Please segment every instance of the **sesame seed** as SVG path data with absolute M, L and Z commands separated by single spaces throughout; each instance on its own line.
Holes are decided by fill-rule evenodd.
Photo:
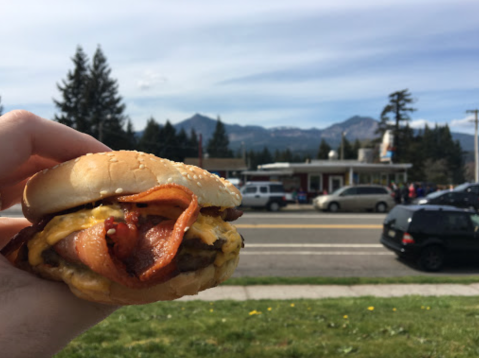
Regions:
M 87 153 L 86 156 L 89 156 L 93 154 L 94 153 Z
M 143 165 L 142 163 L 139 167 L 140 169 L 144 169 L 145 167 L 144 163 Z
M 109 235 L 115 234 L 116 233 L 116 229 L 111 228 L 111 229 L 108 230 L 107 233 Z
M 48 169 L 45 169 L 41 172 L 44 174 L 46 174 L 48 171 Z
M 81 158 L 76 158 L 74 162 L 78 162 L 80 159 Z
M 189 229 L 188 225 L 186 228 L 185 226 L 184 232 L 188 231 Z
M 106 190 L 102 190 L 101 192 L 100 190 L 100 195 L 107 195 L 108 193 L 108 191 Z
M 173 178 L 169 177 L 167 180 L 167 182 L 172 182 L 173 180 Z
M 198 185 L 196 186 L 202 187 L 201 183 L 199 182 L 195 183 Z
M 119 194 L 123 192 L 123 188 L 117 188 L 115 191 L 115 193 Z
M 204 177 L 201 175 L 199 175 L 199 179 L 202 179 Z
M 199 178 L 198 177 L 197 175 L 193 175 L 193 177 L 195 180 Z
M 114 158 L 110 159 L 110 162 L 118 162 L 118 159 Z
M 59 167 L 59 165 L 55 165 L 55 166 L 51 168 L 54 169 L 55 169 Z
M 190 174 L 187 174 L 187 177 L 190 181 L 192 178 Z
M 114 156 L 116 154 L 114 153 L 109 153 L 106 155 L 110 156 Z

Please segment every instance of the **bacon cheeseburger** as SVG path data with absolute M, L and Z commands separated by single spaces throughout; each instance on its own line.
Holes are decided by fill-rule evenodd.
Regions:
M 200 168 L 171 161 L 140 152 L 117 151 L 86 155 L 35 174 L 26 185 L 22 204 L 25 217 L 35 224 L 19 233 L 1 252 L 16 266 L 47 279 L 66 282 L 74 294 L 83 299 L 102 303 L 119 305 L 142 304 L 196 294 L 200 291 L 217 285 L 232 275 L 238 263 L 240 250 L 243 246 L 242 237 L 229 222 L 238 218 L 243 213 L 234 208 L 242 202 L 239 191 L 227 181 Z

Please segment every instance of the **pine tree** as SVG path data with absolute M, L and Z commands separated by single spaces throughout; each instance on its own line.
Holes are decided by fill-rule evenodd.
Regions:
M 199 150 L 199 143 L 197 134 L 194 128 L 192 128 L 191 131 L 190 136 L 188 140 L 187 157 L 192 157 L 197 158 L 199 154 L 198 152 Z
M 127 122 L 126 130 L 125 134 L 126 136 L 125 141 L 122 149 L 133 150 L 137 148 L 137 140 L 136 133 L 135 133 L 133 125 L 130 119 L 128 119 Z
M 395 150 L 392 158 L 394 162 L 402 162 L 401 157 L 401 152 L 403 147 L 402 142 L 402 136 L 403 132 L 401 129 L 401 124 L 410 120 L 409 114 L 417 109 L 408 106 L 414 102 L 414 100 L 407 89 L 404 90 L 395 92 L 389 95 L 389 103 L 384 108 L 381 114 L 381 120 L 378 126 L 378 131 L 382 136 L 387 129 L 392 130 L 394 135 L 394 142 Z M 391 120 L 394 120 L 394 125 L 390 124 Z M 390 119 L 389 114 L 393 114 Z
M 351 144 L 347 138 L 345 136 L 343 139 L 344 155 L 343 157 L 345 160 L 356 159 L 357 154 L 355 153 L 353 148 Z M 338 152 L 339 158 L 341 158 L 341 145 L 340 145 L 337 150 Z
M 153 155 L 161 156 L 161 151 L 162 149 L 160 143 L 161 127 L 152 116 L 148 121 L 143 133 L 138 142 L 138 150 L 148 153 L 155 154 Z
M 229 140 L 224 126 L 221 120 L 218 116 L 216 127 L 214 132 L 212 138 L 208 141 L 207 150 L 209 157 L 214 158 L 232 158 L 233 154 L 229 147 Z
M 57 88 L 61 93 L 63 99 L 59 100 L 53 99 L 55 105 L 60 111 L 59 115 L 55 114 L 54 120 L 74 128 L 85 133 L 91 134 L 91 127 L 88 119 L 88 115 L 86 110 L 85 99 L 86 89 L 88 81 L 88 59 L 82 48 L 78 46 L 75 54 L 72 60 L 74 64 L 74 70 L 68 72 L 66 80 L 62 80 L 62 85 L 57 84 Z
M 171 160 L 178 161 L 180 156 L 178 152 L 179 152 L 180 147 L 176 139 L 176 130 L 168 119 L 165 124 L 161 129 L 161 135 L 160 133 L 161 143 L 161 148 L 162 148 L 160 156 Z
M 325 160 L 329 158 L 329 153 L 331 150 L 331 148 L 327 142 L 322 138 L 319 146 L 317 155 L 317 159 Z
M 94 55 L 92 63 L 89 69 L 89 78 L 85 98 L 88 115 L 88 120 L 91 126 L 91 134 L 104 143 L 114 149 L 119 149 L 123 147 L 126 136 L 123 128 L 126 118 L 124 114 L 125 106 L 122 102 L 122 98 L 118 93 L 118 86 L 117 81 L 111 78 L 111 70 L 108 65 L 105 57 L 100 47 L 98 47 Z

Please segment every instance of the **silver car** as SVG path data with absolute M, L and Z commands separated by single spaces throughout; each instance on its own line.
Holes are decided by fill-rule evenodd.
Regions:
M 321 211 L 328 211 L 332 212 L 343 211 L 362 211 L 373 210 L 377 212 L 386 212 L 392 208 L 395 204 L 393 192 L 387 187 L 379 185 L 357 185 L 355 186 L 346 186 L 339 189 L 328 195 L 322 195 L 315 198 L 314 197 L 313 204 L 316 210 Z

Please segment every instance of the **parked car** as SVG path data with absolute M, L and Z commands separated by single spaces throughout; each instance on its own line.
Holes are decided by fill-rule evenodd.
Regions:
M 328 211 L 332 212 L 343 211 L 359 211 L 374 210 L 378 212 L 386 212 L 395 205 L 393 193 L 388 187 L 377 185 L 358 185 L 356 186 L 346 186 L 339 189 L 330 194 L 319 196 L 313 199 L 313 206 L 319 211 Z
M 459 192 L 468 192 L 476 194 L 479 198 L 479 183 L 464 183 L 454 188 L 454 191 Z
M 443 190 L 428 194 L 426 197 L 421 198 L 417 198 L 413 200 L 412 204 L 425 205 L 448 205 L 463 208 L 470 208 L 475 210 L 479 210 L 479 196 L 473 192 L 461 191 Z
M 384 221 L 383 230 L 380 241 L 385 247 L 393 251 L 399 256 L 407 259 L 416 260 L 421 268 L 427 271 L 439 271 L 444 265 L 448 259 L 457 258 L 465 259 L 470 258 L 479 258 L 479 216 L 475 211 L 448 206 L 426 205 L 398 205 L 392 209 Z
M 274 212 L 278 211 L 283 207 L 287 205 L 286 193 L 285 192 L 282 183 L 274 182 L 248 182 L 242 187 L 241 192 L 243 197 L 241 207 L 264 208 Z

